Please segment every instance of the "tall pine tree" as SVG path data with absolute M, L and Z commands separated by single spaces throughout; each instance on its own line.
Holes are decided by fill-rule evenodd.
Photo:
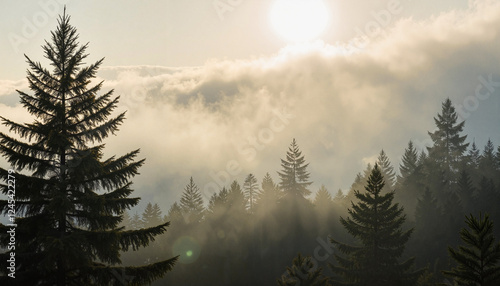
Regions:
M 193 178 L 191 177 L 189 182 L 186 186 L 182 195 L 180 202 L 180 206 L 184 215 L 186 219 L 187 223 L 198 223 L 203 219 L 205 209 L 204 209 L 202 196 L 197 186 L 194 182 Z
M 385 184 L 379 166 L 375 165 L 365 187 L 366 193 L 354 192 L 360 203 L 352 204 L 352 209 L 347 210 L 350 216 L 345 220 L 342 216 L 340 221 L 349 233 L 361 242 L 359 246 L 344 244 L 332 238 L 331 241 L 344 256 L 335 253 L 337 265 L 329 264 L 333 271 L 341 277 L 341 281 L 333 281 L 333 285 L 362 285 L 383 286 L 390 285 L 394 286 L 410 284 L 416 280 L 419 273 L 409 271 L 413 264 L 414 258 L 409 259 L 401 263 L 397 261 L 402 255 L 413 229 L 403 231 L 402 226 L 406 219 L 402 208 L 397 204 L 393 204 L 394 193 L 390 192 L 382 195 L 381 191 Z
M 385 186 L 389 191 L 392 190 L 395 184 L 396 175 L 395 174 L 394 169 L 389 159 L 384 150 L 381 150 L 381 151 L 377 159 L 377 163 L 383 176 L 385 182 Z
M 286 159 L 281 159 L 282 171 L 278 173 L 281 180 L 280 185 L 286 195 L 299 198 L 301 197 L 303 198 L 307 196 L 311 193 L 307 188 L 312 182 L 309 181 L 309 176 L 311 175 L 307 172 L 308 162 L 306 165 L 304 157 L 297 144 L 294 138 L 286 154 Z
M 253 174 L 249 174 L 246 178 L 243 187 L 244 187 L 244 191 L 248 205 L 248 209 L 250 213 L 254 212 L 256 200 L 257 200 L 258 188 L 257 180 Z
M 2 121 L 20 140 L 0 132 L 0 152 L 14 168 L 20 172 L 16 175 L 16 262 L 18 267 L 15 280 L 8 281 L 21 285 L 108 285 L 124 279 L 133 285 L 149 283 L 162 276 L 173 267 L 176 258 L 138 267 L 121 267 L 120 252 L 145 246 L 157 236 L 165 232 L 168 222 L 150 228 L 137 230 L 125 230 L 119 226 L 123 213 L 138 203 L 139 198 L 129 198 L 132 192 L 130 179 L 137 174 L 144 160 L 135 161 L 139 149 L 119 157 L 103 158 L 104 139 L 116 131 L 125 118 L 125 112 L 109 119 L 118 102 L 118 97 L 112 98 L 113 90 L 99 95 L 103 82 L 91 85 L 103 60 L 85 67 L 87 44 L 79 45 L 77 31 L 70 23 L 70 17 L 65 12 L 59 17 L 57 29 L 52 32 L 51 42 L 44 42 L 43 51 L 53 70 L 49 71 L 40 64 L 26 57 L 29 67 L 27 78 L 32 94 L 19 91 L 21 103 L 35 118 L 32 123 L 20 124 L 2 117 Z M 2 246 L 6 243 L 6 225 L 0 225 L 0 235 Z M 1 212 L 7 213 L 9 207 L 7 201 L 1 200 L 0 205 Z M 7 178 L 8 171 L 0 168 L 0 178 Z M 7 185 L 1 185 L 1 193 L 8 194 Z M 8 253 L 0 255 L 3 262 L 7 259 Z
M 465 142 L 467 135 L 460 135 L 463 130 L 465 123 L 464 121 L 458 122 L 458 116 L 455 109 L 452 104 L 451 100 L 448 97 L 442 105 L 442 112 L 434 118 L 437 129 L 435 132 L 428 132 L 433 142 L 433 147 L 428 147 L 429 157 L 439 167 L 441 172 L 443 172 L 443 179 L 448 186 L 455 181 L 462 162 L 464 153 L 466 151 L 469 144 Z

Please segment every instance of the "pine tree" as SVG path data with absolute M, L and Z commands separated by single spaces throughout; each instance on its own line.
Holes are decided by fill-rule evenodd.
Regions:
M 130 223 L 130 228 L 133 229 L 137 230 L 143 228 L 144 228 L 143 222 L 137 212 L 136 212 L 133 216 Z
M 381 151 L 377 159 L 377 163 L 380 169 L 384 179 L 386 187 L 389 191 L 393 189 L 395 182 L 396 176 L 394 172 L 394 169 L 391 163 L 384 150 L 381 150 Z
M 303 198 L 307 196 L 311 193 L 307 188 L 312 182 L 309 181 L 310 174 L 306 170 L 309 164 L 306 164 L 304 157 L 297 144 L 294 138 L 287 152 L 285 160 L 281 159 L 282 172 L 278 172 L 281 181 L 280 186 L 283 190 L 285 194 L 294 197 L 299 197 Z
M 352 209 L 347 210 L 350 216 L 345 220 L 342 216 L 340 220 L 347 231 L 363 244 L 359 246 L 347 245 L 332 238 L 331 241 L 339 251 L 348 257 L 343 257 L 335 253 L 337 266 L 330 264 L 332 270 L 343 278 L 343 282 L 334 281 L 334 285 L 394 285 L 404 285 L 416 281 L 419 272 L 409 272 L 415 258 L 411 258 L 400 264 L 397 260 L 402 256 L 406 243 L 409 239 L 413 229 L 403 231 L 402 226 L 406 219 L 402 208 L 397 204 L 393 204 L 394 191 L 381 195 L 381 191 L 384 186 L 383 176 L 377 164 L 368 178 L 366 193 L 354 192 L 360 203 L 352 204 Z
M 465 142 L 467 135 L 461 136 L 465 122 L 463 121 L 457 124 L 458 116 L 452 104 L 451 100 L 448 97 L 442 105 L 442 113 L 437 115 L 437 118 L 434 118 L 437 129 L 434 133 L 428 132 L 433 142 L 433 147 L 428 147 L 429 157 L 440 167 L 444 174 L 444 179 L 447 184 L 454 182 L 462 161 L 464 152 L 466 151 L 469 144 Z
M 404 154 L 402 158 L 402 162 L 399 169 L 401 175 L 397 177 L 397 181 L 398 189 L 403 185 L 404 180 L 410 176 L 416 169 L 418 165 L 418 155 L 417 150 L 416 150 L 412 141 L 409 141 L 407 148 L 405 150 Z
M 226 206 L 228 199 L 228 192 L 227 190 L 224 186 L 221 191 L 219 193 L 215 193 L 211 196 L 207 210 L 210 214 L 215 215 L 219 215 L 223 213 L 226 207 Z
M 167 220 L 172 222 L 172 227 L 175 227 L 182 223 L 185 223 L 184 217 L 182 209 L 177 202 L 174 202 L 174 203 L 170 208 L 167 215 Z
M 473 141 L 473 142 L 467 156 L 468 158 L 468 167 L 471 169 L 477 169 L 479 168 L 480 158 L 480 151 L 475 143 L 475 141 Z
M 144 226 L 146 227 L 150 227 L 158 224 L 162 222 L 161 210 L 157 204 L 155 203 L 154 205 L 149 202 L 146 207 L 145 210 L 142 215 L 142 221 Z
M 314 201 L 314 205 L 320 210 L 327 210 L 333 207 L 333 199 L 332 197 L 324 185 L 322 185 L 316 194 Z
M 138 173 L 138 168 L 143 165 L 144 160 L 134 161 L 140 150 L 133 151 L 120 157 L 103 158 L 104 139 L 116 131 L 125 118 L 125 112 L 109 119 L 117 105 L 119 97 L 112 98 L 113 90 L 98 96 L 103 82 L 90 86 L 103 60 L 84 67 L 87 45 L 79 45 L 77 31 L 70 23 L 70 17 L 65 12 L 58 20 L 58 27 L 52 32 L 51 42 L 46 42 L 42 48 L 54 71 L 50 71 L 26 56 L 29 67 L 27 78 L 32 94 L 18 91 L 22 105 L 36 118 L 32 123 L 19 124 L 1 116 L 2 123 L 16 134 L 16 138 L 0 132 L 0 152 L 18 173 L 16 177 L 16 209 L 17 213 L 16 246 L 16 260 L 19 267 L 16 272 L 16 285 L 106 285 L 117 282 L 125 275 L 132 285 L 150 283 L 172 269 L 177 258 L 139 267 L 121 267 L 120 252 L 145 246 L 157 236 L 165 232 L 169 224 L 165 223 L 148 229 L 128 230 L 118 227 L 123 213 L 138 203 L 140 198 L 129 198 L 132 192 L 130 179 Z M 6 200 L 0 200 L 0 208 L 5 215 L 9 208 Z M 3 245 L 8 227 L 2 224 L 0 237 Z M 0 168 L 0 178 L 7 178 L 8 171 Z M 8 194 L 7 185 L 1 185 L 1 193 Z M 8 253 L 0 255 L 3 262 Z
M 236 180 L 232 182 L 228 195 L 228 202 L 230 210 L 242 213 L 244 213 L 246 209 L 246 202 L 244 194 L 239 183 Z
M 396 190 L 396 201 L 404 205 L 406 210 L 410 215 L 410 220 L 412 219 L 418 199 L 422 194 L 425 189 L 426 185 L 425 166 L 423 162 L 425 162 L 425 153 L 422 152 L 419 160 L 419 155 L 412 142 L 410 140 L 407 147 L 405 150 L 399 170 L 401 175 L 397 177 Z
M 131 218 L 128 212 L 126 211 L 125 210 L 122 214 L 122 220 L 119 225 L 121 227 L 125 227 L 126 229 L 130 229 L 131 219 Z
M 194 182 L 193 178 L 191 177 L 189 182 L 186 186 L 182 195 L 180 202 L 180 206 L 184 215 L 186 219 L 187 223 L 200 223 L 204 215 L 204 209 L 202 196 L 197 186 Z
M 328 279 L 322 273 L 322 268 L 314 264 L 311 257 L 304 257 L 299 253 L 293 260 L 291 267 L 287 267 L 285 276 L 284 274 L 277 282 L 279 286 L 328 286 Z
M 479 170 L 481 175 L 491 179 L 495 178 L 497 168 L 496 167 L 496 162 L 495 149 L 493 144 L 491 140 L 489 139 L 486 144 L 483 151 L 479 161 Z
M 456 249 L 448 247 L 450 257 L 456 261 L 457 266 L 450 271 L 442 271 L 445 275 L 451 277 L 459 285 L 467 285 L 490 286 L 500 285 L 500 244 L 493 235 L 493 222 L 489 220 L 489 215 L 482 216 L 480 213 L 479 219 L 471 215 L 466 217 L 466 223 L 469 229 L 463 228 L 460 232 L 460 236 L 465 245 L 461 246 Z
M 332 199 L 337 202 L 338 202 L 343 200 L 345 196 L 342 190 L 340 189 L 339 189 L 336 194 L 334 198 Z
M 257 199 L 258 187 L 257 180 L 253 174 L 249 174 L 246 178 L 243 187 L 244 187 L 244 191 L 248 205 L 248 209 L 250 213 L 254 213 L 255 204 Z
M 261 189 L 259 193 L 258 192 L 257 208 L 266 209 L 266 210 L 276 205 L 281 198 L 281 192 L 278 185 L 274 183 L 274 182 L 269 173 L 266 173 L 262 181 L 261 185 Z

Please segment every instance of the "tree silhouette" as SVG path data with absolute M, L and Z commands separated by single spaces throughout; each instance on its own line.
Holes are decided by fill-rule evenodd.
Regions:
M 406 243 L 409 239 L 413 229 L 403 231 L 402 226 L 406 219 L 402 208 L 397 204 L 393 204 L 394 191 L 381 195 L 381 191 L 385 184 L 380 169 L 376 163 L 369 177 L 365 187 L 366 193 L 354 192 L 360 203 L 352 204 L 352 209 L 347 210 L 350 216 L 346 219 L 340 218 L 342 224 L 350 234 L 360 241 L 362 245 L 356 246 L 339 242 L 332 237 L 331 241 L 344 256 L 334 254 L 338 265 L 329 264 L 333 271 L 341 277 L 343 281 L 333 281 L 333 285 L 404 285 L 416 281 L 419 272 L 409 272 L 415 258 L 411 258 L 400 264 L 397 260 L 402 256 Z
M 467 135 L 462 136 L 461 133 L 463 130 L 465 123 L 464 121 L 457 123 L 458 116 L 452 104 L 451 100 L 448 98 L 442 103 L 442 112 L 434 118 L 437 129 L 435 132 L 428 132 L 433 142 L 433 147 L 428 147 L 429 157 L 442 169 L 444 180 L 448 185 L 456 180 L 456 176 L 460 167 L 462 157 L 469 144 L 465 142 Z
M 258 187 L 257 180 L 253 174 L 249 174 L 246 178 L 243 187 L 244 187 L 244 191 L 248 205 L 248 209 L 250 213 L 254 213 L 255 204 L 257 199 Z
M 194 182 L 193 178 L 191 177 L 189 182 L 186 186 L 182 195 L 180 202 L 180 206 L 183 212 L 187 219 L 187 223 L 199 223 L 202 219 L 204 215 L 204 209 L 202 196 L 197 186 Z
M 381 151 L 377 159 L 377 163 L 383 176 L 384 180 L 386 184 L 386 188 L 390 190 L 394 187 L 396 176 L 394 172 L 394 169 L 391 163 L 384 150 L 381 150 Z
M 177 257 L 153 264 L 137 267 L 121 267 L 120 252 L 145 246 L 157 236 L 165 232 L 170 223 L 164 223 L 150 228 L 137 230 L 125 230 L 118 226 L 122 219 L 122 213 L 139 203 L 139 198 L 129 198 L 132 192 L 130 179 L 138 173 L 138 168 L 143 165 L 144 160 L 134 161 L 140 150 L 135 150 L 122 156 L 103 159 L 104 139 L 116 131 L 125 118 L 125 112 L 108 119 L 117 105 L 119 97 L 112 98 L 113 90 L 98 96 L 103 83 L 91 84 L 103 60 L 84 67 L 87 45 L 79 45 L 77 30 L 69 24 L 70 18 L 64 11 L 51 38 L 42 48 L 54 71 L 50 71 L 26 56 L 29 67 L 27 77 L 32 94 L 19 91 L 22 105 L 36 118 L 32 123 L 20 124 L 1 117 L 3 124 L 9 127 L 9 131 L 18 134 L 19 140 L 0 132 L 0 152 L 14 168 L 24 172 L 16 174 L 16 211 L 18 215 L 16 237 L 17 278 L 15 282 L 20 285 L 105 285 L 125 279 L 133 285 L 150 283 L 172 269 Z M 2 246 L 5 242 L 6 226 L 0 225 Z M 9 207 L 6 200 L 1 200 L 0 208 L 6 214 Z M 0 176 L 7 179 L 7 170 L 0 168 Z M 7 195 L 7 186 L 1 185 L 1 192 Z M 6 254 L 1 254 L 2 260 L 6 259 Z
M 304 157 L 300 151 L 295 139 L 294 138 L 286 154 L 286 159 L 281 159 L 282 171 L 278 173 L 281 180 L 280 185 L 286 195 L 289 195 L 293 197 L 304 197 L 308 196 L 311 192 L 307 188 L 312 182 L 309 181 L 310 174 L 306 170 L 309 164 L 306 164 Z
M 468 228 L 463 228 L 460 232 L 460 236 L 465 245 L 460 246 L 456 249 L 448 247 L 450 257 L 454 259 L 458 266 L 449 271 L 442 271 L 445 275 L 451 277 L 459 285 L 468 285 L 489 286 L 500 285 L 500 244 L 493 235 L 493 222 L 489 219 L 489 215 L 482 216 L 480 213 L 479 219 L 471 215 L 466 217 L 466 223 Z

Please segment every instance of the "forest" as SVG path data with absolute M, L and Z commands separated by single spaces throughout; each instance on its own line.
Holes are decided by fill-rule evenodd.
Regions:
M 478 146 L 464 132 L 465 121 L 461 121 L 450 98 L 443 99 L 441 110 L 434 118 L 436 130 L 428 133 L 433 145 L 419 151 L 411 140 L 399 150 L 403 154 L 401 162 L 392 162 L 382 149 L 375 164 L 370 164 L 355 177 L 348 193 L 322 186 L 317 190 L 311 189 L 309 162 L 296 139 L 282 149 L 280 170 L 270 170 L 260 179 L 249 172 L 244 181 L 233 181 L 205 202 L 194 177 L 186 178 L 185 190 L 167 190 L 182 193 L 182 198 L 163 211 L 156 202 L 150 201 L 142 212 L 130 212 L 141 198 L 133 197 L 132 180 L 145 161 L 136 159 L 140 150 L 104 159 L 105 138 L 116 132 L 125 119 L 125 113 L 114 114 L 120 98 L 111 91 L 101 93 L 102 83 L 92 82 L 103 60 L 84 67 L 87 45 L 79 45 L 76 29 L 70 25 L 70 16 L 63 14 L 51 39 L 43 47 L 44 55 L 51 62 L 52 72 L 27 56 L 29 68 L 27 77 L 31 93 L 19 91 L 21 104 L 36 118 L 32 123 L 18 123 L 0 116 L 11 133 L 0 133 L 0 153 L 12 167 L 7 169 L 0 168 L 0 191 L 7 199 L 0 200 L 0 210 L 5 217 L 16 214 L 12 224 L 0 224 L 0 243 L 5 251 L 0 256 L 1 263 L 8 262 L 7 267 L 0 268 L 0 285 L 301 285 L 500 285 L 500 228 L 496 225 L 500 220 L 500 148 L 488 140 L 486 146 Z

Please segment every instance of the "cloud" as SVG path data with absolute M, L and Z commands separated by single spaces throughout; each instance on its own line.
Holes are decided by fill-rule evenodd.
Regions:
M 396 168 L 406 143 L 412 138 L 420 149 L 427 143 L 427 131 L 434 129 L 433 117 L 440 111 L 442 101 L 449 96 L 457 105 L 475 92 L 480 75 L 500 81 L 498 69 L 500 62 L 500 4 L 490 1 L 474 1 L 467 10 L 447 12 L 424 21 L 402 19 L 384 30 L 383 36 L 372 39 L 367 46 L 350 52 L 348 44 L 332 45 L 320 42 L 286 47 L 274 55 L 243 60 L 209 60 L 204 66 L 171 68 L 150 66 L 118 67 L 103 67 L 98 76 L 105 81 L 104 90 L 114 88 L 116 94 L 121 96 L 120 110 L 128 110 L 126 120 L 116 137 L 109 138 L 107 150 L 109 156 L 140 148 L 147 162 L 135 180 L 139 195 L 159 203 L 165 208 L 179 198 L 184 186 L 192 175 L 207 197 L 214 188 L 236 178 L 241 182 L 248 173 L 255 173 L 260 180 L 266 171 L 275 177 L 292 137 L 296 139 L 310 165 L 314 191 L 323 183 L 330 190 L 349 187 L 357 172 L 364 170 L 364 165 L 384 148 Z M 500 91 L 495 91 L 491 97 L 481 102 L 466 123 L 468 134 L 485 141 L 490 136 L 498 145 L 500 137 L 495 131 L 500 121 Z M 0 112 L 13 115 L 2 100 Z M 0 95 L 5 87 L 0 87 Z

